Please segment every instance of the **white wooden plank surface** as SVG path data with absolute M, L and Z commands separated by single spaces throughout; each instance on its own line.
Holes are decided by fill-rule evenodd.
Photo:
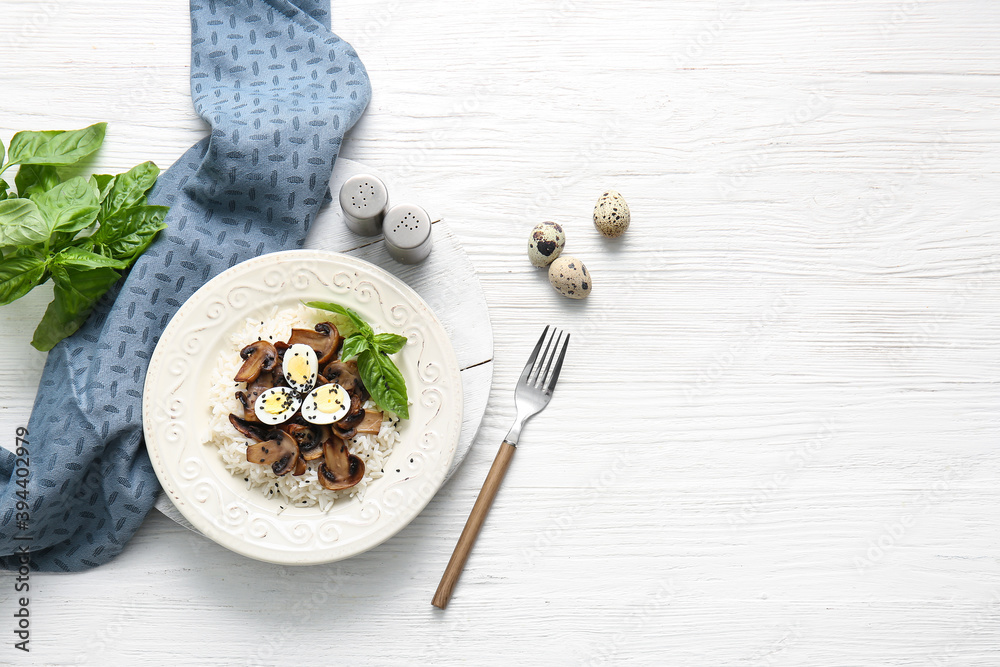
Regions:
M 374 99 L 342 153 L 407 184 L 452 226 L 478 270 L 493 319 L 497 367 L 484 428 L 465 464 L 416 522 L 367 556 L 325 567 L 281 570 L 236 557 L 154 513 L 121 558 L 91 573 L 32 577 L 32 661 L 42 664 L 282 664 L 331 659 L 328 644 L 300 634 L 303 625 L 376 641 L 338 644 L 337 659 L 348 664 L 996 665 L 1000 660 L 1000 453 L 1000 292 L 998 35 L 1000 4 L 971 0 L 676 1 L 530 0 L 515 3 L 354 0 L 334 3 L 335 29 L 357 46 L 373 79 Z M 136 3 L 119 0 L 5 0 L 0 30 L 0 138 L 20 129 L 112 123 L 97 166 L 117 170 L 150 158 L 166 166 L 206 131 L 188 102 L 186 2 Z M 430 598 L 513 411 L 512 385 L 543 322 L 571 328 L 574 345 L 552 406 L 525 429 L 522 445 L 447 613 L 430 608 Z M 25 422 L 42 359 L 26 342 L 49 297 L 41 290 L 0 311 L 0 434 Z M 588 263 L 596 284 L 584 303 L 561 300 L 523 256 L 529 228 L 543 218 L 566 225 L 570 252 Z M 613 186 L 632 204 L 633 227 L 619 242 L 601 239 L 588 221 L 594 200 Z M 12 611 L 13 581 L 0 575 L 0 607 Z M 0 648 L 0 662 L 29 664 L 7 641 Z

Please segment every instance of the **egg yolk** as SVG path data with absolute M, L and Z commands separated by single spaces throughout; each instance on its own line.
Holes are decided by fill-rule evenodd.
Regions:
M 266 412 L 270 414 L 279 414 L 286 410 L 287 404 L 287 397 L 283 394 L 279 392 L 275 392 L 265 398 L 263 402 L 263 407 Z
M 303 384 L 309 380 L 311 376 L 308 362 L 303 356 L 293 356 L 288 363 L 288 371 L 289 379 L 299 384 Z
M 334 413 L 342 409 L 347 392 L 338 385 L 325 385 L 320 391 L 316 392 L 315 397 L 316 406 L 319 411 L 327 414 Z

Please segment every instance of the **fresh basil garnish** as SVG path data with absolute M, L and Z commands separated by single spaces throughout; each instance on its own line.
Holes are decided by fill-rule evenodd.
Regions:
M 341 359 L 348 360 L 356 356 L 359 375 L 372 398 L 381 409 L 390 411 L 405 419 L 409 419 L 407 394 L 404 378 L 396 365 L 388 355 L 400 351 L 407 341 L 406 337 L 396 334 L 375 334 L 370 325 L 353 310 L 339 304 L 313 301 L 304 305 L 338 314 L 350 320 L 356 332 L 345 338 L 341 352 Z
M 35 196 L 33 200 L 48 223 L 52 225 L 52 231 L 77 232 L 89 226 L 97 219 L 101 203 L 89 182 L 81 177 L 75 177 L 57 185 L 51 189 Z
M 362 352 L 370 348 L 368 339 L 358 333 L 345 338 L 341 351 L 341 358 L 348 359 L 358 356 Z
M 407 341 L 407 337 L 396 334 L 384 333 L 375 335 L 373 340 L 378 349 L 387 354 L 393 354 L 400 351 Z
M 131 260 L 138 257 L 154 239 L 157 232 L 165 227 L 164 219 L 169 207 L 143 205 L 124 210 L 102 221 L 101 225 L 88 240 L 92 246 L 103 254 L 116 259 Z
M 43 217 L 37 205 L 29 199 L 14 198 L 0 202 L 0 248 L 8 246 L 21 246 L 34 244 L 46 241 L 52 233 L 52 229 Z
M 49 305 L 40 323 L 36 329 L 31 343 L 37 349 L 44 351 L 50 350 L 54 345 L 77 330 L 86 320 L 92 307 L 98 300 L 121 277 L 118 272 L 110 268 L 94 268 L 82 270 L 55 265 L 51 268 L 55 284 L 53 301 Z
M 75 164 L 85 157 L 95 152 L 103 144 L 107 123 L 98 123 L 80 130 L 62 131 L 18 132 L 12 137 L 8 150 L 8 162 L 3 168 L 14 164 L 25 165 L 35 164 L 50 165 L 68 165 Z
M 46 269 L 46 263 L 44 259 L 33 255 L 19 256 L 13 255 L 0 260 L 0 305 L 6 305 L 23 296 L 42 281 Z
M 148 205 L 146 197 L 160 173 L 153 162 L 145 162 L 119 175 L 98 174 L 85 178 L 79 174 L 79 161 L 95 152 L 103 142 L 107 124 L 99 123 L 80 130 L 62 131 L 18 132 L 5 150 L 0 141 L 0 173 L 18 164 L 14 191 L 6 181 L 0 180 L 0 306 L 12 302 L 51 277 L 55 280 L 54 297 L 34 334 L 32 343 L 38 350 L 47 350 L 82 326 L 96 301 L 120 278 L 120 271 L 128 268 L 164 227 L 168 207 Z
M 15 174 L 14 184 L 20 198 L 33 197 L 58 185 L 60 181 L 56 167 L 44 165 L 22 165 Z
M 362 334 L 367 338 L 373 337 L 374 333 L 371 328 L 355 311 L 335 303 L 314 301 L 305 303 L 307 306 L 336 313 L 348 319 L 353 327 L 354 332 Z

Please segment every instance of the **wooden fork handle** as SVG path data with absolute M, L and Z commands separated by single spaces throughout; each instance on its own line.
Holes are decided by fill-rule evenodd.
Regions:
M 437 589 L 432 604 L 442 610 L 446 608 L 456 584 L 461 574 L 472 547 L 476 540 L 517 448 L 505 440 L 501 446 L 476 501 Z

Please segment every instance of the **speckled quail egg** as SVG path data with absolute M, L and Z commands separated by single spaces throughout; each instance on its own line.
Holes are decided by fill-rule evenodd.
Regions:
M 582 299 L 588 296 L 592 288 L 591 277 L 583 263 L 571 256 L 562 256 L 553 261 L 548 270 L 548 276 L 550 283 L 560 294 L 573 299 Z
M 293 417 L 300 406 L 301 402 L 293 390 L 288 387 L 273 387 L 261 393 L 254 404 L 254 413 L 262 423 L 273 425 L 283 423 Z
M 620 236 L 628 229 L 630 222 L 630 211 L 626 202 L 620 193 L 614 190 L 607 190 L 598 200 L 594 210 L 594 224 L 603 236 L 614 238 Z
M 537 224 L 533 229 L 529 238 L 528 255 L 530 262 L 537 267 L 543 267 L 547 266 L 560 255 L 565 245 L 566 237 L 563 228 L 556 222 L 546 221 Z
M 305 420 L 317 424 L 331 424 L 346 416 L 351 406 L 351 396 L 344 387 L 335 383 L 329 383 L 320 386 L 311 391 L 304 399 L 302 405 L 302 415 Z
M 283 373 L 291 388 L 300 394 L 310 391 L 315 385 L 318 372 L 318 361 L 315 352 L 310 346 L 303 344 L 293 344 L 285 351 L 282 362 Z

